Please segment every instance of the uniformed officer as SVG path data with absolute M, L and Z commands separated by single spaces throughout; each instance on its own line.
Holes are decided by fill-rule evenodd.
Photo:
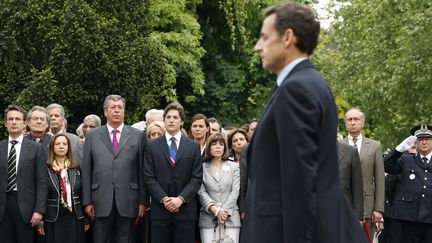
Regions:
M 393 200 L 393 217 L 400 222 L 401 228 L 401 242 L 406 243 L 432 243 L 432 163 L 430 163 L 432 152 L 432 126 L 424 124 L 412 127 L 411 132 L 412 136 L 407 138 L 385 157 L 384 162 L 386 172 L 392 174 L 401 174 L 400 187 Z M 409 149 L 415 143 L 417 150 L 417 154 L 402 153 Z

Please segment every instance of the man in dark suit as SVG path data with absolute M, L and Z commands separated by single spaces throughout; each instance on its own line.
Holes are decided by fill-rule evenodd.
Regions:
M 35 106 L 30 109 L 27 114 L 27 118 L 29 133 L 25 138 L 30 139 L 34 141 L 42 144 L 46 150 L 51 140 L 51 135 L 47 134 L 50 124 L 50 117 L 46 108 L 39 106 Z
M 256 128 L 248 149 L 248 183 L 245 220 L 243 226 L 242 242 L 249 243 L 260 242 L 317 242 L 324 243 L 367 242 L 366 238 L 354 212 L 349 205 L 341 189 L 339 177 L 336 143 L 337 112 L 331 90 L 310 62 L 309 58 L 317 44 L 320 27 L 311 10 L 302 5 L 293 2 L 272 6 L 266 12 L 259 39 L 254 49 L 260 54 L 264 68 L 278 75 L 276 86 Z
M 339 171 L 342 189 L 344 193 L 357 215 L 359 221 L 363 221 L 364 217 L 363 212 L 363 186 L 361 166 L 359 156 L 357 150 L 353 147 L 349 145 L 337 142 L 338 155 L 339 165 Z
M 401 232 L 401 242 L 406 243 L 432 243 L 432 191 L 429 189 L 432 188 L 432 163 L 430 162 L 432 158 L 432 125 L 422 124 L 411 128 L 411 136 L 407 138 L 388 154 L 384 159 L 385 172 L 392 174 L 400 174 L 399 188 L 395 193 L 392 206 L 392 217 L 400 224 Z M 415 142 L 418 153 L 415 154 L 405 153 Z
M 194 238 L 195 222 L 197 219 L 197 201 L 195 197 L 202 183 L 202 161 L 200 148 L 199 144 L 188 138 L 181 135 L 181 129 L 185 117 L 183 107 L 177 103 L 172 103 L 166 107 L 163 114 L 165 126 L 167 131 L 165 135 L 149 142 L 145 153 L 144 168 L 144 179 L 151 196 L 151 212 L 150 216 L 151 226 L 151 243 L 194 243 Z
M 27 243 L 32 242 L 34 233 L 34 228 L 41 220 L 43 215 L 46 211 L 47 192 L 47 182 L 46 155 L 41 145 L 23 137 L 23 131 L 25 128 L 25 112 L 20 106 L 11 105 L 4 111 L 5 125 L 9 135 L 8 139 L 0 141 L 0 242 L 5 243 Z
M 134 222 L 137 216 L 142 217 L 145 211 L 145 207 L 148 203 L 142 177 L 142 161 L 141 156 L 146 144 L 143 132 L 124 124 L 125 101 L 120 95 L 108 95 L 104 103 L 104 114 L 107 120 L 107 125 L 93 129 L 86 135 L 82 165 L 83 193 L 83 203 L 87 214 L 94 222 L 93 234 L 95 243 L 123 243 L 134 242 Z

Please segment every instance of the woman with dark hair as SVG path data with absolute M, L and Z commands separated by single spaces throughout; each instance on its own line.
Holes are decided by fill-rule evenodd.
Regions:
M 232 131 L 228 137 L 228 144 L 230 148 L 230 155 L 229 160 L 236 162 L 240 162 L 240 156 L 243 146 L 249 142 L 248 138 L 247 133 L 245 130 L 237 128 Z
M 203 163 L 203 182 L 198 192 L 200 200 L 202 206 L 200 211 L 199 222 L 202 243 L 211 243 L 213 237 L 220 238 L 224 231 L 232 239 L 237 243 L 239 240 L 239 236 L 241 224 L 237 203 L 240 187 L 240 176 L 238 164 L 227 160 L 228 154 L 228 149 L 226 141 L 222 135 L 218 133 L 210 136 L 207 143 L 205 158 L 205 163 Z
M 206 116 L 202 114 L 198 113 L 192 117 L 191 121 L 190 138 L 199 143 L 200 145 L 201 151 L 201 155 L 204 155 L 204 153 L 206 146 L 206 141 L 207 139 L 210 135 L 210 125 L 208 120 Z
M 73 158 L 70 141 L 65 134 L 57 134 L 51 139 L 48 149 L 48 162 L 47 160 L 49 178 L 48 185 L 48 192 L 47 211 L 44 217 L 44 226 L 37 229 L 38 233 L 46 236 L 46 243 L 80 243 L 84 242 L 84 231 L 88 229 L 89 225 L 85 223 L 85 219 L 81 202 L 81 174 L 77 163 Z

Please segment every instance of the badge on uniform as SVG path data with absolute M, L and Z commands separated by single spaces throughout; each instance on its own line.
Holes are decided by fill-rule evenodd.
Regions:
M 409 176 L 410 181 L 411 180 L 414 180 L 415 178 L 414 170 L 412 170 L 412 172 Z

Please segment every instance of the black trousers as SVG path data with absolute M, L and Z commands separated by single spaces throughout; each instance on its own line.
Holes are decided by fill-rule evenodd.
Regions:
M 150 226 L 151 228 L 151 243 L 194 243 L 195 233 L 195 220 L 180 220 L 172 219 L 170 220 L 151 220 Z
M 401 243 L 432 243 L 432 224 L 414 222 L 398 220 L 400 222 L 401 228 Z
M 114 198 L 112 209 L 110 214 L 108 217 L 100 218 L 96 218 L 94 222 L 93 227 L 94 243 L 135 243 L 134 219 L 121 216 L 119 213 Z
M 17 196 L 17 192 L 7 192 L 7 198 L 6 207 L 4 216 L 0 224 L 0 243 L 31 243 L 35 232 L 30 223 L 25 223 L 22 216 L 18 206 Z

